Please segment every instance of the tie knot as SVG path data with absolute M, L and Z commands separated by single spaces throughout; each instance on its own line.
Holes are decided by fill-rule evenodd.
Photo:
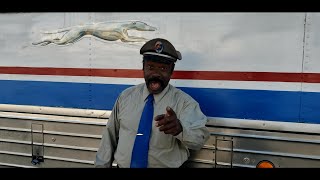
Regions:
M 154 98 L 153 94 L 149 94 L 147 98 L 148 100 L 148 101 L 152 102 L 154 99 Z

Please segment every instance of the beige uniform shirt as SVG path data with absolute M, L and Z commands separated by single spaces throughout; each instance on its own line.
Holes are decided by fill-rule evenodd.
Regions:
M 189 157 L 189 149 L 200 150 L 209 136 L 209 132 L 205 126 L 207 118 L 201 111 L 199 105 L 192 97 L 169 84 L 161 93 L 154 95 L 154 117 L 158 115 L 166 113 L 166 107 L 169 106 L 174 110 L 181 123 L 183 130 L 179 135 L 175 136 L 159 131 L 159 127 L 155 126 L 154 120 L 149 145 L 148 162 L 148 167 L 180 167 Z M 123 91 L 118 98 L 114 106 L 102 137 L 100 147 L 96 155 L 95 167 L 111 167 L 114 160 L 119 167 L 130 168 L 131 156 L 136 135 L 140 119 L 149 91 L 144 83 L 129 88 Z

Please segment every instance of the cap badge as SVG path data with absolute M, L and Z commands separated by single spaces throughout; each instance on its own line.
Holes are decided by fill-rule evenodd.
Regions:
M 155 43 L 154 49 L 157 53 L 161 53 L 162 52 L 164 47 L 163 46 L 162 42 L 158 41 Z

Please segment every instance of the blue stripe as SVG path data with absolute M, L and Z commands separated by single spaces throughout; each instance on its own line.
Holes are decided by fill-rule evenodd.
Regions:
M 101 84 L 79 83 L 55 82 L 29 81 L 18 81 L 0 80 L 0 95 L 1 93 L 0 102 L 2 104 L 8 104 L 31 105 L 45 106 L 56 107 L 77 108 L 90 109 L 106 109 L 108 110 L 112 108 L 116 99 L 121 92 L 125 89 L 129 87 L 129 85 L 119 85 Z
M 199 102 L 200 106 L 205 114 L 211 116 L 218 117 L 235 118 L 244 119 L 267 120 L 279 121 L 294 122 L 299 122 L 300 96 L 300 92 L 278 91 L 256 90 L 225 89 L 199 88 L 180 88 L 184 91 L 190 95 Z
M 208 116 L 231 118 L 248 119 L 295 122 L 320 123 L 320 93 L 306 92 L 279 91 L 257 90 L 224 89 L 206 88 L 192 88 L 182 87 L 181 89 L 192 96 L 196 100 L 198 101 L 203 112 Z M 0 80 L 0 104 L 36 105 L 42 106 L 76 108 L 111 110 L 118 95 L 125 89 L 132 85 L 95 84 L 83 83 L 49 82 L 33 81 L 18 81 Z M 300 114 L 300 106 L 302 107 Z
M 304 92 L 302 93 L 301 102 L 301 113 L 300 122 L 320 123 L 320 93 L 308 92 Z

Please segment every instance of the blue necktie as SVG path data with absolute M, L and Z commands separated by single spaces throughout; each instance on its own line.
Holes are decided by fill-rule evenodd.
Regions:
M 141 117 L 137 134 L 136 136 L 134 145 L 132 153 L 131 163 L 130 167 L 133 168 L 147 168 L 148 162 L 148 157 L 149 143 L 152 126 L 153 116 L 154 110 L 153 106 L 153 102 L 154 98 L 152 94 L 149 94 L 148 98 L 147 96 L 147 101 L 144 107 Z

